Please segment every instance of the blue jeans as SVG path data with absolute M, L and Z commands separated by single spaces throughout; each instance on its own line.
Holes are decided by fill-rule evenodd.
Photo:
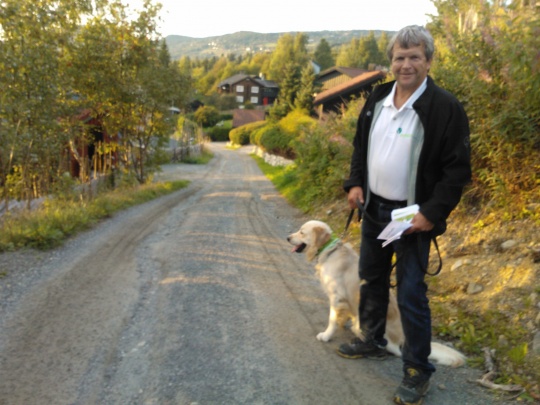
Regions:
M 403 207 L 403 204 L 383 202 L 373 197 L 367 206 L 367 212 L 372 220 L 364 216 L 362 224 L 362 238 L 360 250 L 360 277 L 364 282 L 361 287 L 360 312 L 360 325 L 367 338 L 372 339 L 379 344 L 385 345 L 384 337 L 389 299 L 390 278 L 392 269 L 392 258 L 395 252 L 397 259 L 396 271 L 397 287 L 397 297 L 405 338 L 402 354 L 404 369 L 410 366 L 421 370 L 429 376 L 436 368 L 427 360 L 431 350 L 431 316 L 424 271 L 428 263 L 431 237 L 428 233 L 417 233 L 403 236 L 398 240 L 383 248 L 382 241 L 377 239 L 385 224 L 389 222 L 392 209 Z

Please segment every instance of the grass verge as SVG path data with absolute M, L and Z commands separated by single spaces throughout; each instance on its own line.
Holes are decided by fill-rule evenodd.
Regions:
M 49 199 L 38 209 L 27 212 L 19 212 L 15 214 L 7 214 L 0 220 L 0 252 L 11 251 L 26 247 L 41 249 L 48 249 L 60 245 L 66 238 L 90 227 L 100 220 L 111 216 L 118 211 L 146 202 L 161 196 L 169 194 L 188 185 L 189 181 L 174 181 L 176 182 L 154 183 L 102 193 L 95 198 L 88 200 L 83 199 L 75 201 L 69 200 Z

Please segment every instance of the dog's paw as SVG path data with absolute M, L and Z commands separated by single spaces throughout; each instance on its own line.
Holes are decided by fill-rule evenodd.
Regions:
M 329 335 L 323 332 L 322 332 L 318 334 L 317 337 L 318 340 L 323 342 L 327 342 L 331 339 L 331 335 Z

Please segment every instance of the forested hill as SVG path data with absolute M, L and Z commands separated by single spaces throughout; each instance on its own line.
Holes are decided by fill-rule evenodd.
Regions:
M 214 56 L 219 56 L 231 54 L 242 55 L 249 51 L 255 52 L 268 51 L 272 51 L 275 47 L 279 37 L 285 33 L 260 33 L 243 31 L 231 34 L 202 38 L 197 38 L 175 35 L 167 36 L 165 39 L 171 55 L 172 59 L 179 59 L 183 56 L 188 56 L 191 58 L 206 58 Z M 366 30 L 353 30 L 349 31 L 327 31 L 305 32 L 309 39 L 308 49 L 314 49 L 323 37 L 332 47 L 351 42 L 352 38 L 368 35 L 370 31 Z M 382 31 L 373 31 L 375 36 L 378 37 Z M 388 31 L 389 36 L 394 32 Z M 291 34 L 296 34 L 296 32 L 291 32 Z

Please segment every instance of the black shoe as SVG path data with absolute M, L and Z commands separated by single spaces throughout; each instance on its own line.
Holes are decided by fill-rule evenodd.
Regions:
M 342 344 L 337 351 L 338 355 L 342 357 L 352 359 L 365 358 L 381 360 L 385 359 L 387 356 L 387 352 L 385 349 L 378 346 L 373 342 L 365 342 L 358 338 L 355 338 L 351 343 L 347 344 Z
M 418 405 L 422 404 L 424 396 L 425 396 L 429 388 L 429 380 L 430 376 L 417 369 L 411 368 L 407 368 L 403 379 L 394 396 L 394 403 L 402 405 Z

